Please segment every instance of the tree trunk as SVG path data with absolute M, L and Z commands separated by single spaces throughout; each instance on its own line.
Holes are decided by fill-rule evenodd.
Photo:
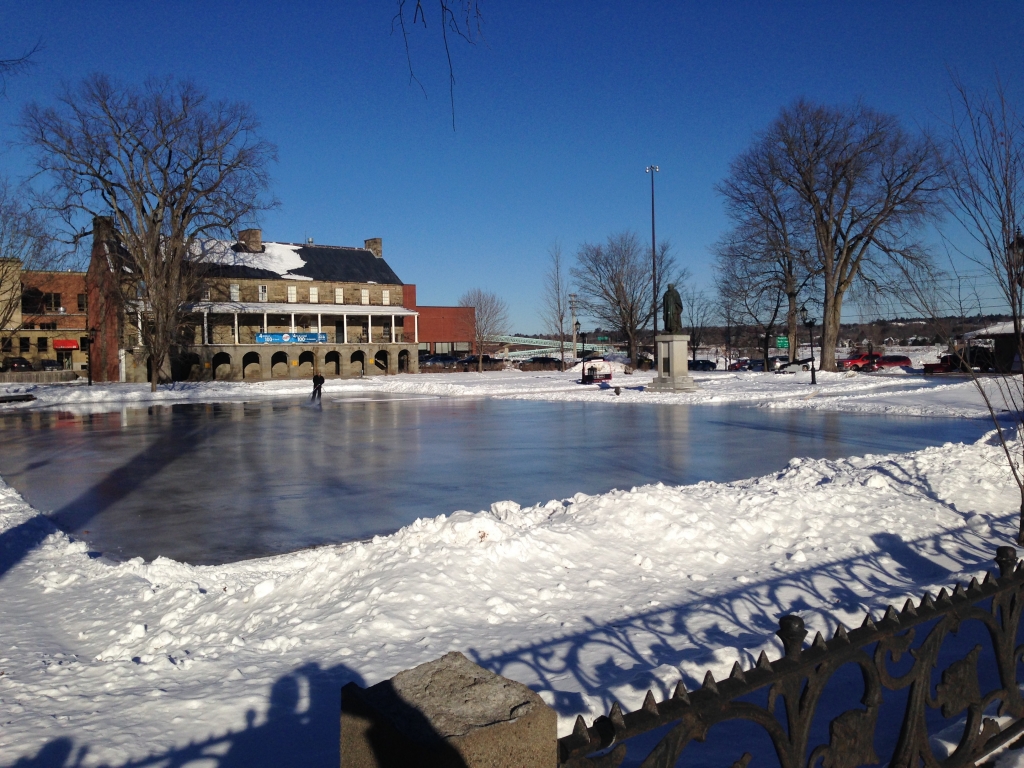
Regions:
M 1022 490 L 1022 499 L 1020 507 L 1019 526 L 1017 541 L 1017 544 L 1024 545 L 1024 490 Z
M 826 303 L 823 314 L 820 344 L 820 363 L 819 370 L 836 372 L 836 357 L 835 353 L 839 335 L 842 300 L 842 294 L 834 293 L 832 295 L 826 294 Z
M 798 324 L 797 320 L 798 314 L 796 293 L 787 293 L 788 305 L 786 325 L 789 344 L 789 360 L 792 362 L 797 360 L 799 339 L 798 336 Z

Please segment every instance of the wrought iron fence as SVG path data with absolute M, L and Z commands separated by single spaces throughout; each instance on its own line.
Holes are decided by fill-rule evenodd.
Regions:
M 580 716 L 571 735 L 559 739 L 559 764 L 565 768 L 617 768 L 641 741 L 657 740 L 640 765 L 644 768 L 669 768 L 676 765 L 688 745 L 716 738 L 710 728 L 731 721 L 742 721 L 767 735 L 781 768 L 849 768 L 882 763 L 897 768 L 916 766 L 964 767 L 1024 733 L 1024 704 L 1016 671 L 1024 658 L 1024 645 L 1017 645 L 1018 630 L 1024 608 L 1024 570 L 1013 547 L 998 547 L 995 559 L 1000 573 L 931 595 L 927 592 L 917 604 L 909 599 L 900 612 L 891 606 L 877 623 L 868 614 L 860 628 L 849 631 L 841 625 L 827 642 L 818 632 L 808 648 L 803 645 L 808 633 L 798 615 L 782 616 L 778 633 L 786 652 L 773 662 L 762 652 L 754 668 L 743 670 L 737 661 L 729 677 L 718 682 L 709 671 L 700 690 L 688 691 L 681 681 L 670 698 L 657 703 L 649 690 L 640 710 L 624 713 L 616 702 L 608 715 L 597 718 L 589 728 Z M 827 743 L 818 722 L 825 689 L 848 664 L 859 670 L 862 683 L 860 706 L 849 707 L 828 722 Z M 959 635 L 964 622 L 978 622 L 992 646 L 975 645 L 944 667 L 937 682 L 934 675 L 953 651 L 944 642 L 950 634 Z M 962 730 L 955 748 L 947 755 L 935 754 L 932 737 L 936 710 Z M 881 710 L 892 702 L 903 715 L 886 754 L 876 754 Z M 983 656 L 993 685 L 984 693 L 977 668 Z M 754 756 L 749 751 L 738 756 L 733 768 L 745 768 Z

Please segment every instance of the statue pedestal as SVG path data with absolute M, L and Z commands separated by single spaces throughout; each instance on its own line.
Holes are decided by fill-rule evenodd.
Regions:
M 670 335 L 658 335 L 655 339 L 657 345 L 658 373 L 649 388 L 654 391 L 694 392 L 699 389 L 688 372 L 688 349 L 689 335 L 672 334 Z

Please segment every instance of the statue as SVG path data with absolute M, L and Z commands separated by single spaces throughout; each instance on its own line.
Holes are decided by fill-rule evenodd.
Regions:
M 680 295 L 676 290 L 674 284 L 670 283 L 663 297 L 663 315 L 664 333 L 670 335 L 683 333 L 681 316 L 682 310 L 682 301 Z

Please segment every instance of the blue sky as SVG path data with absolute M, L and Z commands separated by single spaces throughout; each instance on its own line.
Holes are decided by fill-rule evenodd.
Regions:
M 50 101 L 60 84 L 99 71 L 136 82 L 150 74 L 192 77 L 214 95 L 249 101 L 263 120 L 265 136 L 279 146 L 279 161 L 272 170 L 279 207 L 262 221 L 266 239 L 359 246 L 366 237 L 383 237 L 385 256 L 405 282 L 416 283 L 421 304 L 452 304 L 469 287 L 496 291 L 510 303 L 516 332 L 541 331 L 538 308 L 548 248 L 557 238 L 571 257 L 579 243 L 628 229 L 650 238 L 649 163 L 657 163 L 657 228 L 699 286 L 711 287 L 709 247 L 727 226 L 715 188 L 732 160 L 787 102 L 801 96 L 835 104 L 857 99 L 900 116 L 908 126 L 938 126 L 948 112 L 949 68 L 973 85 L 987 85 L 997 71 L 1019 92 L 1024 68 L 1024 7 L 1018 2 L 587 2 L 483 1 L 483 37 L 473 46 L 454 43 L 456 131 L 452 130 L 446 67 L 435 14 L 411 38 L 414 67 L 426 93 L 410 82 L 401 38 L 391 34 L 392 0 L 369 2 L 94 2 L 5 3 L 0 12 L 0 54 L 15 55 L 41 38 L 46 46 L 33 71 L 10 81 L 0 108 L 0 137 L 15 139 L 11 124 L 27 100 Z M 9 144 L 0 151 L 0 169 L 17 177 L 29 169 L 22 150 Z

